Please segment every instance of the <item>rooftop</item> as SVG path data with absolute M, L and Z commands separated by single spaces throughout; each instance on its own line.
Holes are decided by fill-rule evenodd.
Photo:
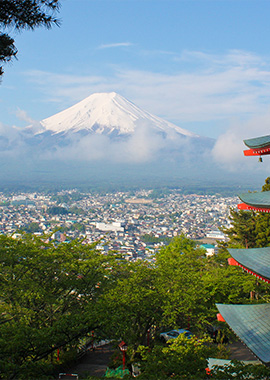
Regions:
M 228 249 L 231 256 L 240 264 L 246 268 L 265 278 L 270 280 L 270 247 L 265 247 L 261 248 L 237 249 Z
M 270 146 L 270 135 L 266 135 L 268 136 L 265 136 L 249 139 L 244 140 L 245 145 L 252 149 L 257 149 L 264 148 Z
M 233 305 L 217 304 L 217 307 L 222 316 L 242 342 L 244 342 L 247 346 L 263 363 L 268 364 L 270 363 L 270 326 L 269 322 L 270 308 L 270 304 L 242 305 Z
M 270 191 L 264 191 L 264 192 L 244 193 L 238 195 L 241 201 L 250 206 L 261 208 L 265 208 L 270 209 Z

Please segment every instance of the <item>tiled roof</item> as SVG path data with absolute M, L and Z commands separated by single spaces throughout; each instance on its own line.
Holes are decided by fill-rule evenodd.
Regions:
M 270 304 L 242 305 L 233 305 L 217 304 L 218 310 L 234 332 L 259 359 L 264 363 L 270 363 L 270 325 L 269 321 L 270 317 Z
M 265 136 L 249 139 L 244 140 L 245 145 L 252 149 L 257 149 L 265 147 L 270 145 L 270 135 L 266 135 L 268 136 Z
M 265 247 L 261 248 L 237 249 L 228 249 L 231 256 L 240 264 L 261 276 L 267 279 L 270 279 L 270 247 Z
M 240 194 L 238 195 L 242 202 L 243 202 L 248 205 L 257 207 L 266 208 L 270 208 L 270 191 L 265 191 L 263 192 L 246 193 Z

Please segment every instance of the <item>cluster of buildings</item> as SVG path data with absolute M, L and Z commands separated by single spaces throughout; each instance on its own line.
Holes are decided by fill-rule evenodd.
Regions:
M 75 189 L 68 191 L 62 191 L 57 194 L 27 193 L 5 195 L 0 193 L 0 233 L 12 235 L 17 234 L 21 230 L 29 230 L 36 234 L 47 234 L 60 241 L 67 241 L 79 237 L 84 237 L 84 243 L 88 244 L 99 241 L 98 248 L 105 251 L 114 250 L 123 253 L 127 259 L 132 259 L 149 256 L 172 238 L 183 233 L 190 238 L 198 240 L 209 238 L 209 242 L 224 238 L 218 227 L 223 226 L 228 227 L 228 218 L 231 207 L 235 208 L 237 203 L 237 197 L 223 197 L 219 195 L 184 195 L 179 191 L 175 190 L 157 195 L 151 190 L 142 190 L 134 192 L 118 192 L 102 194 L 85 193 L 80 195 Z M 51 213 L 52 208 L 59 211 Z

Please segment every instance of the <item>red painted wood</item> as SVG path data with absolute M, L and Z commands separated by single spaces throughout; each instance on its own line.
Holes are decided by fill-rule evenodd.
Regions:
M 241 203 L 237 205 L 238 209 L 241 210 L 246 210 L 246 211 L 250 210 L 262 212 L 268 213 L 270 212 L 270 208 L 266 208 L 251 206 L 244 203 Z
M 228 258 L 228 264 L 234 266 L 239 266 L 239 264 L 235 259 L 231 257 L 232 258 Z
M 219 312 L 217 315 L 217 320 L 221 322 L 227 322 L 225 320 Z
M 243 151 L 245 156 L 254 156 L 269 155 L 270 153 L 270 147 L 266 147 L 268 148 L 258 149 L 251 149 L 245 150 Z

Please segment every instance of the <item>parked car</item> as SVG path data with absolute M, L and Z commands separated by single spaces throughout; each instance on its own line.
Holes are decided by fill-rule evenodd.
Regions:
M 174 329 L 176 330 L 171 330 L 168 332 L 164 332 L 160 334 L 161 341 L 162 340 L 166 342 L 171 339 L 175 339 L 176 338 L 181 334 L 183 334 L 189 339 L 191 338 L 193 334 L 188 330 L 186 329 Z

